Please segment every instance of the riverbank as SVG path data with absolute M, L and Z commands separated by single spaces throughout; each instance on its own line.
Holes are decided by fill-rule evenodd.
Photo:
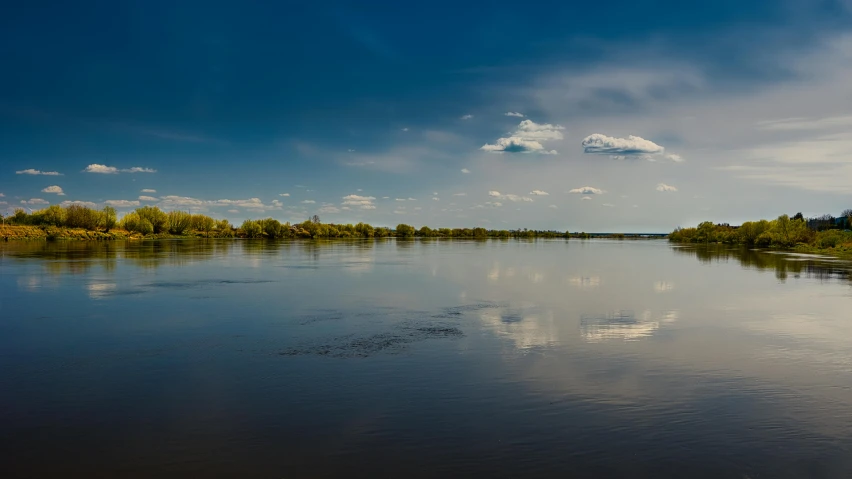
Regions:
M 109 241 L 116 240 L 154 239 L 164 237 L 173 237 L 170 235 L 144 235 L 127 231 L 122 229 L 113 229 L 109 231 L 98 231 L 79 228 L 26 226 L 14 225 L 0 225 L 0 240 L 5 241 L 17 240 L 26 241 L 59 240 Z

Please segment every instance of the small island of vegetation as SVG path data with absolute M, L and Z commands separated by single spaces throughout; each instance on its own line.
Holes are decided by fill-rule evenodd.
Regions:
M 793 216 L 783 215 L 773 220 L 763 220 L 746 222 L 739 226 L 709 222 L 704 222 L 693 228 L 678 228 L 669 235 L 669 241 L 681 243 L 712 243 L 764 248 L 785 249 L 793 249 L 799 252 L 825 254 L 852 258 L 852 208 L 842 212 L 840 216 L 825 215 L 813 218 L 806 218 L 800 213 Z

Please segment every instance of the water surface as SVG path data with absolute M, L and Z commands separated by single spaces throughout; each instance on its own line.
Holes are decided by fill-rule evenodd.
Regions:
M 446 241 L 282 242 L 212 240 L 115 243 L 0 243 L 0 461 L 10 477 L 435 477 L 439 476 L 548 477 L 852 478 L 852 283 L 849 263 L 823 258 L 723 248 L 675 247 L 663 241 Z

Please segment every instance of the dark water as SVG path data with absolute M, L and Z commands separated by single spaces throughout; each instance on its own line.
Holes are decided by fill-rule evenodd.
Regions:
M 226 241 L 115 243 L 8 243 L 0 245 L 0 467 L 3 477 L 522 477 L 852 478 L 852 282 L 847 262 L 718 248 L 676 248 L 663 241 L 558 241 L 286 243 Z

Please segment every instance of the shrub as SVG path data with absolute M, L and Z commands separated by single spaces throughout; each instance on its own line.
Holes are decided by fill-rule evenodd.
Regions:
M 181 211 L 170 211 L 167 216 L 167 227 L 170 234 L 181 235 L 188 230 L 191 224 L 192 217 L 189 213 Z

